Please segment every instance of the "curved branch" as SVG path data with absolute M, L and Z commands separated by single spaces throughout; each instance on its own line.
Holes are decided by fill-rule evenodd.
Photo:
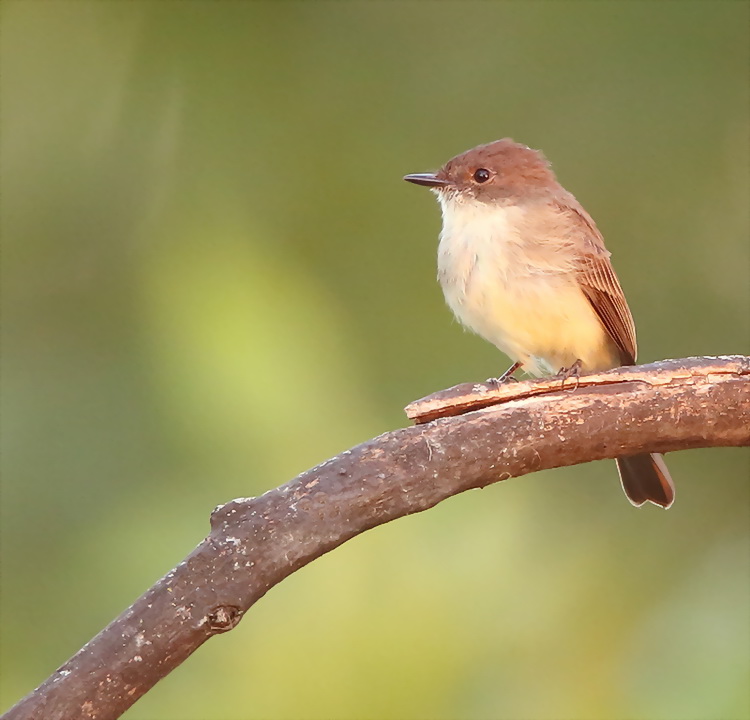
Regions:
M 577 388 L 572 380 L 562 389 L 559 379 L 534 380 L 500 386 L 462 385 L 408 406 L 410 416 L 431 422 L 387 433 L 346 451 L 257 498 L 237 499 L 217 508 L 211 516 L 211 532 L 184 561 L 166 575 L 34 691 L 1 717 L 5 720 L 115 719 L 212 636 L 234 628 L 248 609 L 273 586 L 299 568 L 369 528 L 427 509 L 455 494 L 535 471 L 645 451 L 662 452 L 701 447 L 750 445 L 750 357 L 730 356 L 667 361 L 584 376 Z

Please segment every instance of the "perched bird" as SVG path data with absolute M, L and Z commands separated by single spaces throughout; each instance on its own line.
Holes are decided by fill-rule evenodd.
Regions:
M 404 180 L 433 189 L 442 209 L 443 222 L 438 251 L 438 277 L 448 304 L 459 321 L 507 354 L 515 362 L 498 381 L 508 380 L 519 367 L 533 375 L 602 370 L 636 363 L 636 338 L 634 322 L 601 235 L 590 215 L 560 184 L 542 153 L 506 138 L 467 151 L 449 160 L 438 172 L 406 175 Z M 616 459 L 624 492 L 637 507 L 649 501 L 667 509 L 674 500 L 674 485 L 661 455 L 644 453 Z

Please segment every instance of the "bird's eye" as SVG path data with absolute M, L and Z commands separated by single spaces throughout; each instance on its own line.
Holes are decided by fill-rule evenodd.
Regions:
M 484 168 L 479 168 L 473 173 L 473 178 L 477 183 L 481 184 L 487 182 L 490 178 L 490 171 Z

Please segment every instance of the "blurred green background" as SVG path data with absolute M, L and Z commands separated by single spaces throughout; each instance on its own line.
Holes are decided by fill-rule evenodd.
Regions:
M 429 170 L 471 146 L 507 135 L 545 151 L 564 183 L 595 217 L 606 238 L 638 324 L 641 359 L 750 352 L 749 4 L 740 2 L 15 2 L 3 2 L 0 45 L 2 68 L 2 658 L 0 707 L 6 708 L 33 688 L 203 539 L 211 508 L 234 497 L 259 494 L 348 447 L 406 423 L 402 406 L 439 388 L 500 373 L 508 360 L 452 321 L 434 277 L 439 210 L 431 194 L 401 182 L 404 173 Z M 132 720 L 452 718 L 526 720 L 750 718 L 750 452 L 717 448 L 669 456 L 679 493 L 673 510 L 633 509 L 623 497 L 612 461 L 541 473 L 454 498 L 429 512 L 371 531 L 307 567 L 270 592 L 232 633 L 214 639 L 128 711 Z

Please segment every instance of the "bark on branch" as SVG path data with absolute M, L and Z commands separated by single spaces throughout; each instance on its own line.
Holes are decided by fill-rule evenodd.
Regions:
M 495 388 L 483 384 L 463 385 L 410 405 L 407 412 L 423 424 L 387 433 L 348 450 L 257 498 L 236 499 L 213 510 L 210 535 L 180 564 L 160 580 L 40 686 L 3 715 L 1 720 L 115 719 L 212 636 L 232 629 L 258 599 L 292 572 L 369 528 L 427 509 L 454 494 L 539 470 L 647 451 L 662 452 L 701 447 L 750 445 L 750 356 L 729 356 L 666 361 L 583 376 L 577 389 L 572 379 L 563 388 L 559 379 L 524 381 Z

